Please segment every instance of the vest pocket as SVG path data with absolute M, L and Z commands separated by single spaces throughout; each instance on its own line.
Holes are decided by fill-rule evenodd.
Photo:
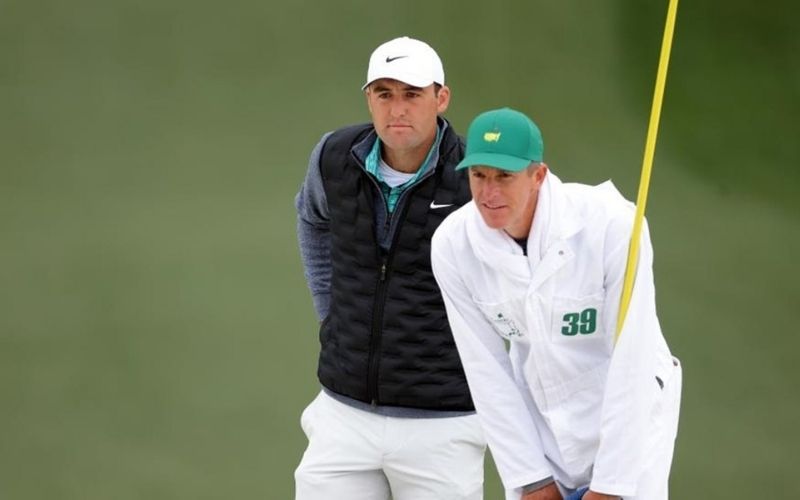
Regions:
M 319 340 L 321 344 L 325 344 L 325 343 L 330 337 L 330 331 L 329 333 L 330 326 L 330 322 L 333 315 L 329 312 L 320 324 L 319 331 L 318 336 L 319 334 Z

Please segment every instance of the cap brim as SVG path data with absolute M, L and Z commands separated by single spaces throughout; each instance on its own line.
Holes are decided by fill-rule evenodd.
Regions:
M 535 161 L 533 160 L 513 156 L 495 153 L 474 153 L 465 157 L 456 167 L 457 170 L 474 166 L 487 166 L 513 172 L 518 172 L 523 170 Z
M 386 74 L 375 76 L 364 84 L 361 89 L 364 90 L 372 83 L 381 79 L 390 79 L 399 81 L 415 87 L 424 88 L 436 83 L 434 80 L 416 77 L 409 75 Z

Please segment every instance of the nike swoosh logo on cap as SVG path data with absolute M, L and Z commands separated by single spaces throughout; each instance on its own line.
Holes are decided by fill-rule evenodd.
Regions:
M 436 204 L 435 201 L 432 201 L 429 208 L 434 209 L 449 207 L 453 205 L 452 203 L 448 204 Z
M 385 60 L 386 63 L 390 63 L 398 59 L 409 57 L 406 55 L 400 55 L 402 56 L 391 57 L 387 56 Z

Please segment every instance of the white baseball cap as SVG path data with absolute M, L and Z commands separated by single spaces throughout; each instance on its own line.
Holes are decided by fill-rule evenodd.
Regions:
M 367 79 L 366 83 L 362 86 L 362 90 L 377 79 L 387 78 L 397 80 L 416 87 L 426 87 L 434 83 L 444 85 L 444 72 L 441 60 L 433 48 L 424 42 L 407 37 L 399 37 L 384 43 L 374 50 L 370 58 Z

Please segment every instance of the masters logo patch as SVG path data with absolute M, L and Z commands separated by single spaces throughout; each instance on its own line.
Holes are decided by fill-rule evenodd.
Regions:
M 501 134 L 501 132 L 486 132 L 483 137 L 484 141 L 489 142 L 498 142 L 500 138 Z

